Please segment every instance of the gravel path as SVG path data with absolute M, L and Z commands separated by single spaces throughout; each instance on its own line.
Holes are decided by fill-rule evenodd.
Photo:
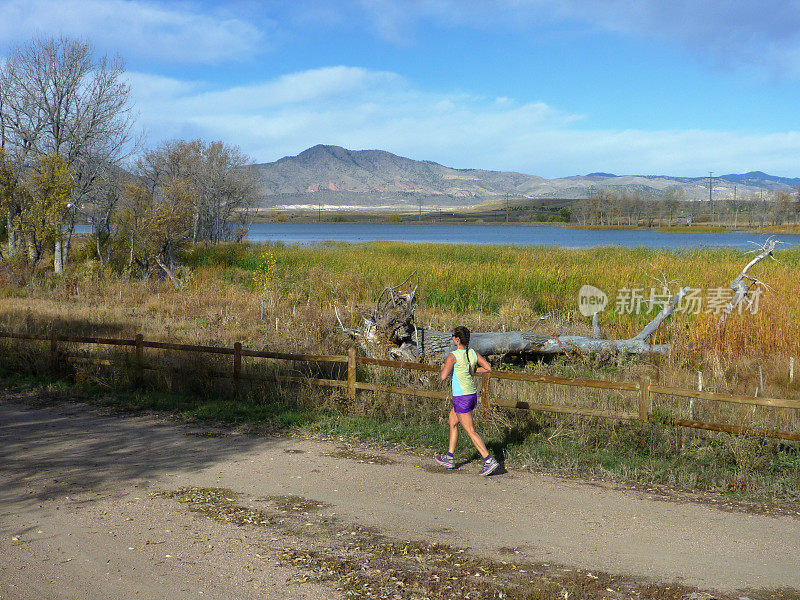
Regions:
M 800 589 L 800 517 L 785 513 L 775 515 L 728 511 L 703 503 L 666 501 L 657 494 L 515 471 L 481 479 L 473 462 L 451 472 L 437 469 L 429 458 L 405 454 L 376 453 L 312 439 L 254 436 L 190 427 L 156 418 L 110 415 L 80 404 L 44 406 L 5 396 L 0 405 L 0 600 L 48 598 L 342 598 L 335 585 L 307 578 L 289 550 L 303 545 L 332 546 L 324 537 L 342 537 L 353 527 L 395 540 L 429 540 L 469 550 L 473 555 L 498 560 L 523 560 L 590 572 L 595 570 L 665 583 L 672 582 L 736 596 L 746 589 L 785 588 Z M 184 504 L 161 494 L 182 488 L 225 488 L 236 493 L 237 506 L 249 508 L 249 523 L 263 517 L 273 527 L 239 526 L 189 511 Z M 299 506 L 280 506 L 276 499 L 295 496 Z M 306 499 L 320 502 L 316 512 L 301 504 Z

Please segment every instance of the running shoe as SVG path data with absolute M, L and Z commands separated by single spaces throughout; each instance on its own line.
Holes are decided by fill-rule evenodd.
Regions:
M 434 458 L 438 464 L 444 467 L 450 469 L 454 469 L 455 465 L 454 457 L 446 454 L 438 454 L 434 456 Z
M 494 458 L 490 456 L 487 461 L 485 460 L 478 474 L 482 476 L 487 476 L 494 472 L 500 465 Z

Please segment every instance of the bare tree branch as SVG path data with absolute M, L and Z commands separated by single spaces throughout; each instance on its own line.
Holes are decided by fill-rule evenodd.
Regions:
M 733 297 L 723 310 L 717 327 L 722 328 L 733 311 L 747 296 L 752 287 L 760 285 L 767 287 L 764 283 L 755 278 L 748 275 L 748 271 L 759 262 L 769 257 L 777 262 L 773 255 L 776 246 L 783 243 L 773 238 L 769 238 L 765 243 L 761 244 L 752 243 L 759 247 L 751 252 L 759 252 L 742 270 L 736 278 L 731 282 L 730 286 L 734 293 Z

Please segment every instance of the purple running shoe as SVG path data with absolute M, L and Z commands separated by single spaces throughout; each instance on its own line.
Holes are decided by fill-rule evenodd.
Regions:
M 449 469 L 454 469 L 455 465 L 454 457 L 446 454 L 438 454 L 433 457 L 437 463 L 442 466 Z
M 489 456 L 487 460 L 485 460 L 478 474 L 481 476 L 487 476 L 494 472 L 499 466 L 499 464 L 493 457 Z

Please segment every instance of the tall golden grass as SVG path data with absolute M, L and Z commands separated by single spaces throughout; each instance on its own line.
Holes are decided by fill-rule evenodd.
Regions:
M 676 251 L 611 247 L 577 250 L 549 247 L 521 247 L 378 242 L 363 244 L 328 243 L 312 246 L 234 244 L 195 248 L 184 258 L 190 272 L 182 290 L 165 281 L 128 280 L 90 260 L 78 263 L 61 279 L 43 273 L 22 281 L 11 265 L 0 262 L 0 326 L 13 330 L 46 331 L 53 327 L 66 334 L 143 335 L 147 338 L 230 345 L 238 340 L 252 347 L 315 352 L 340 352 L 350 341 L 341 333 L 332 308 L 337 305 L 351 326 L 359 324 L 359 306 L 370 305 L 385 286 L 399 283 L 415 272 L 410 283 L 419 286 L 418 324 L 444 330 L 462 322 L 475 331 L 528 328 L 543 315 L 549 316 L 541 330 L 564 333 L 589 333 L 591 323 L 577 312 L 578 290 L 587 283 L 606 291 L 611 303 L 600 319 L 602 332 L 611 339 L 634 336 L 657 312 L 630 314 L 614 311 L 618 292 L 633 288 L 661 293 L 659 280 L 668 280 L 672 292 L 682 285 L 699 289 L 704 297 L 710 289 L 725 288 L 753 255 L 730 249 L 689 249 Z M 751 273 L 769 285 L 760 298 L 757 313 L 733 314 L 723 331 L 718 328 L 718 315 L 701 310 L 700 314 L 677 313 L 657 331 L 652 341 L 674 343 L 672 354 L 614 370 L 616 377 L 646 375 L 668 385 L 692 385 L 698 370 L 706 370 L 706 388 L 750 394 L 763 376 L 766 385 L 758 394 L 784 396 L 797 391 L 788 381 L 788 357 L 800 355 L 800 268 L 800 250 L 777 251 L 778 260 L 759 263 Z

